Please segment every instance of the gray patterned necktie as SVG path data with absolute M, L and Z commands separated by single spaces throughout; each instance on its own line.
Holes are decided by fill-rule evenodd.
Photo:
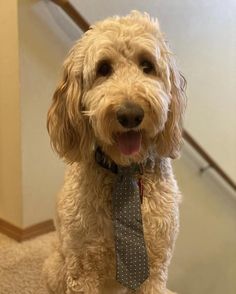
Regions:
M 148 260 L 144 238 L 141 210 L 141 204 L 139 186 L 137 181 L 135 178 L 135 170 L 138 165 L 133 165 L 129 167 L 117 167 L 117 177 L 113 189 L 112 197 L 113 219 L 115 240 L 116 258 L 116 279 L 123 285 L 133 290 L 137 289 L 149 276 Z

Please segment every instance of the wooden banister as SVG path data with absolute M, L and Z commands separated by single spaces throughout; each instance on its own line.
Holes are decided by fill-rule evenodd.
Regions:
M 193 138 L 185 129 L 183 132 L 183 136 L 186 141 L 187 142 L 193 147 L 195 151 L 200 154 L 203 159 L 208 163 L 209 167 L 214 169 L 235 191 L 236 189 L 236 185 L 235 183 L 223 170 L 214 160 L 196 141 Z
M 75 8 L 69 1 L 65 0 L 50 0 L 54 3 L 61 7 L 65 12 L 80 28 L 83 32 L 87 31 L 88 30 L 90 25 L 89 24 L 84 18 Z
M 231 187 L 234 190 L 236 190 L 236 185 L 235 183 L 223 170 L 213 159 L 193 138 L 185 129 L 183 132 L 183 136 L 186 141 L 189 144 L 199 153 L 204 160 L 208 163 L 209 167 L 213 168 Z M 65 0 L 50 0 L 62 8 L 65 12 L 80 28 L 83 32 L 87 31 L 88 30 L 90 26 L 89 24 L 84 18 L 74 7 L 69 1 Z

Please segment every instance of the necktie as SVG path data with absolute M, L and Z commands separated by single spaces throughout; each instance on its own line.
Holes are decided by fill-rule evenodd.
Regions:
M 128 167 L 117 167 L 117 174 L 116 181 L 113 188 L 112 199 L 113 219 L 115 240 L 116 258 L 116 279 L 123 285 L 133 290 L 137 289 L 149 276 L 148 260 L 144 238 L 141 210 L 141 204 L 139 186 L 135 177 L 135 165 Z

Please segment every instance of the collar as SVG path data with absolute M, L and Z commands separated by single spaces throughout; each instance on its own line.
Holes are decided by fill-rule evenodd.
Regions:
M 97 147 L 95 151 L 95 161 L 102 167 L 112 172 L 112 173 L 117 174 L 119 169 L 123 167 L 117 165 L 114 161 L 111 161 L 101 149 L 100 147 Z M 155 159 L 151 156 L 149 156 L 144 162 L 140 163 L 135 163 L 131 165 L 134 175 L 135 174 L 143 175 L 144 174 L 144 170 L 148 172 L 154 172 L 155 164 Z

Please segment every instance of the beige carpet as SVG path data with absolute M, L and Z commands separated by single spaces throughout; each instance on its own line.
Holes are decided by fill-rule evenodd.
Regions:
M 0 235 L 0 294 L 45 294 L 47 293 L 44 287 L 43 283 L 41 279 L 41 271 L 43 262 L 48 255 L 52 248 L 54 233 L 50 233 L 39 237 L 32 240 L 26 241 L 21 244 L 16 242 L 1 234 Z

